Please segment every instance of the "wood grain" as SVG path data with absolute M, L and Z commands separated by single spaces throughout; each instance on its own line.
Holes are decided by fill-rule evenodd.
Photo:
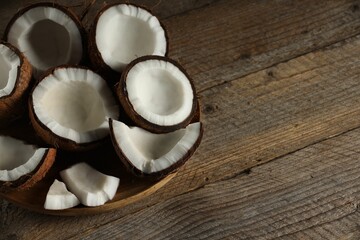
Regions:
M 207 183 L 234 176 L 251 167 L 263 163 L 327 138 L 360 126 L 360 87 L 359 83 L 360 69 L 357 67 L 360 63 L 359 53 L 360 37 L 356 37 L 326 49 L 314 52 L 245 77 L 227 84 L 213 88 L 201 93 L 202 100 L 205 104 L 203 107 L 205 132 L 202 144 L 197 154 L 185 167 L 184 171 L 166 188 L 170 191 L 183 192 L 200 187 Z
M 164 21 L 171 34 L 171 56 L 181 61 L 195 81 L 200 93 L 205 126 L 205 136 L 199 150 L 167 187 L 149 198 L 114 212 L 90 217 L 62 218 L 34 214 L 0 199 L 0 239 L 63 239 L 88 235 L 89 239 L 98 237 L 111 238 L 120 232 L 114 228 L 120 228 L 126 233 L 132 234 L 129 228 L 140 229 L 142 223 L 146 228 L 171 223 L 168 231 L 154 227 L 153 231 L 141 230 L 159 238 L 177 233 L 185 237 L 214 238 L 220 235 L 234 240 L 242 237 L 266 239 L 266 233 L 269 237 L 305 238 L 327 236 L 346 239 L 358 239 L 357 212 L 353 206 L 344 202 L 341 196 L 357 204 L 357 191 L 355 172 L 347 172 L 347 164 L 356 167 L 356 153 L 352 153 L 352 160 L 346 160 L 342 169 L 341 158 L 337 160 L 325 157 L 330 162 L 325 163 L 317 162 L 321 152 L 308 146 L 322 141 L 360 126 L 359 46 L 360 42 L 359 1 L 246 1 L 224 0 L 214 2 L 208 6 L 173 17 L 169 17 Z M 323 171 L 324 177 L 318 177 L 319 184 L 311 185 L 312 178 L 307 174 L 315 168 L 315 173 Z M 348 175 L 353 176 L 338 186 L 328 182 L 328 177 L 339 182 Z M 243 172 L 259 164 L 265 164 L 256 169 L 247 177 L 242 176 Z M 355 151 L 357 145 L 349 145 L 347 151 Z M 304 151 L 310 154 L 296 158 L 297 154 Z M 0 7 L 0 12 L 10 16 L 4 8 Z M 279 197 L 294 196 L 285 200 L 280 201 Z M 278 158 L 294 151 L 290 157 Z M 297 203 L 293 192 L 298 193 Z M 307 191 L 315 191 L 313 196 Z M 211 211 L 220 215 L 210 215 Z M 337 220 L 334 216 L 344 216 Z M 155 207 L 145 208 L 158 203 Z M 330 189 L 325 189 L 329 183 Z
M 197 89 L 201 91 L 239 78 L 246 75 L 271 66 L 279 62 L 288 60 L 340 41 L 360 33 L 359 11 L 360 1 L 356 0 L 326 1 L 290 1 L 282 0 L 275 3 L 270 1 L 232 0 L 224 0 L 220 1 L 210 0 L 163 1 L 158 0 L 133 0 L 128 2 L 144 5 L 161 17 L 170 34 L 170 57 L 180 61 L 194 79 Z M 2 33 L 5 26 L 15 11 L 30 1 L 20 0 L 13 0 L 0 3 L 0 23 L 0 33 Z M 85 5 L 91 1 L 80 1 L 58 0 L 57 2 L 72 7 L 80 15 Z M 104 2 L 97 0 L 84 20 L 87 26 L 91 24 L 91 20 Z M 120 2 L 116 0 L 108 0 L 107 3 Z
M 360 128 L 339 136 L 310 146 L 264 165 L 252 169 L 247 173 L 228 180 L 210 184 L 199 190 L 176 197 L 115 221 L 109 224 L 77 234 L 72 239 L 140 239 L 314 239 L 360 239 L 360 230 L 358 223 L 360 219 L 360 213 L 358 209 L 360 202 L 360 164 L 359 160 Z
M 359 63 L 360 35 L 323 50 L 317 51 L 248 76 L 233 82 L 210 89 L 201 93 L 202 102 L 206 103 L 203 107 L 205 130 L 204 138 L 199 150 L 171 182 L 167 185 L 166 190 L 160 190 L 157 194 L 138 203 L 107 215 L 101 215 L 90 218 L 85 217 L 63 221 L 58 218 L 36 215 L 37 227 L 32 227 L 35 215 L 15 208 L 11 205 L 6 206 L 1 212 L 11 211 L 11 215 L 4 217 L 11 224 L 12 215 L 22 214 L 20 229 L 12 224 L 11 233 L 15 233 L 25 239 L 27 234 L 35 235 L 41 238 L 47 236 L 56 238 L 61 228 L 62 237 L 68 237 L 86 229 L 109 223 L 118 218 L 140 210 L 144 207 L 202 187 L 209 183 L 233 177 L 258 164 L 264 163 L 330 137 L 360 126 L 360 87 L 358 79 L 360 75 Z
M 294 58 L 360 33 L 359 10 L 360 1 L 315 1 L 310 0 L 300 1 L 290 1 L 282 0 L 276 1 L 227 0 L 216 2 L 205 8 L 168 19 L 164 22 L 170 32 L 170 56 L 180 60 L 195 80 L 197 89 L 202 90 L 237 79 L 250 73 L 272 66 L 277 63 Z

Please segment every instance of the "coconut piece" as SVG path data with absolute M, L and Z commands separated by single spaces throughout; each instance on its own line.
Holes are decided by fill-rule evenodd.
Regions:
M 18 190 L 30 188 L 37 182 L 43 178 L 53 164 L 55 159 L 56 151 L 55 149 L 42 148 L 38 148 L 32 145 L 29 145 L 17 139 L 6 136 L 0 136 L 0 150 L 1 154 L 0 159 L 0 189 L 3 190 L 14 188 L 18 189 Z
M 72 193 L 67 190 L 66 185 L 62 182 L 56 179 L 55 179 L 53 183 L 50 187 L 45 200 L 44 207 L 45 209 L 54 210 L 61 210 L 71 208 L 76 206 L 81 203 L 80 202 L 78 198 Z
M 174 131 L 178 129 L 186 127 L 191 121 L 195 115 L 197 108 L 197 102 L 195 88 L 189 76 L 183 68 L 176 62 L 166 57 L 152 56 L 145 56 L 133 61 L 124 71 L 117 89 L 117 94 L 122 105 L 125 111 L 129 116 L 138 126 L 155 133 L 162 133 Z
M 82 162 L 74 165 L 67 169 L 60 172 L 62 178 L 70 191 L 76 195 L 82 204 L 86 206 L 99 206 L 104 204 L 115 196 L 117 189 L 119 185 L 120 179 L 112 176 L 106 175 L 96 170 L 87 164 Z
M 18 48 L 28 59 L 34 70 L 34 77 L 39 79 L 43 72 L 52 67 L 64 64 L 78 64 L 82 60 L 85 53 L 85 30 L 75 14 L 70 11 L 69 9 L 49 1 L 48 3 L 37 3 L 29 6 L 19 11 L 10 21 L 6 28 L 4 37 L 5 41 L 9 42 Z
M 168 49 L 167 33 L 157 17 L 145 9 L 136 5 L 128 4 L 112 4 L 104 7 L 97 15 L 90 31 L 89 48 L 89 55 L 94 67 L 98 67 L 102 70 L 116 72 L 120 72 L 133 60 L 139 57 L 147 55 L 153 55 L 166 56 Z
M 24 104 L 27 98 L 28 91 L 30 83 L 32 71 L 31 66 L 23 54 L 17 49 L 10 44 L 4 42 L 0 42 L 0 119 L 1 123 L 9 122 L 20 117 L 24 113 L 26 104 Z
M 130 127 L 119 121 L 110 119 L 109 123 L 112 141 L 115 149 L 119 157 L 127 168 L 136 175 L 141 176 L 147 176 L 162 177 L 176 170 L 189 159 L 199 145 L 202 137 L 203 130 L 200 122 L 193 123 L 182 129 L 172 132 L 164 134 L 155 134 L 138 127 Z
M 119 114 L 119 107 L 110 89 L 103 78 L 89 69 L 77 67 L 64 67 L 61 66 L 54 69 L 37 84 L 30 95 L 29 102 L 29 109 L 31 121 L 37 133 L 48 143 L 59 148 L 71 151 L 76 150 L 86 150 L 97 146 L 109 135 L 108 118 L 117 118 Z

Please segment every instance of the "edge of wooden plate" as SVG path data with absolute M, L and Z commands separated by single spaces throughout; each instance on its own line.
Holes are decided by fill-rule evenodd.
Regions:
M 84 206 L 71 208 L 62 210 L 47 210 L 43 208 L 43 206 L 32 204 L 28 202 L 24 201 L 19 201 L 15 196 L 22 193 L 16 191 L 15 194 L 9 193 L 5 194 L 0 192 L 0 197 L 20 207 L 36 212 L 44 214 L 60 216 L 73 216 L 90 215 L 108 212 L 114 210 L 124 207 L 130 204 L 138 201 L 154 193 L 168 183 L 178 172 L 175 172 L 168 175 L 164 178 L 145 189 L 135 194 L 123 199 L 115 200 L 110 201 L 105 204 L 101 206 L 93 207 L 88 207 Z M 120 194 L 121 196 L 121 191 L 116 194 Z

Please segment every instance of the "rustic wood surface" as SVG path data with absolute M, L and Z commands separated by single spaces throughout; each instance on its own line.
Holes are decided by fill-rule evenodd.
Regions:
M 202 119 L 205 125 L 205 133 L 201 146 L 191 159 L 166 186 L 147 198 L 110 213 L 72 218 L 50 216 L 33 213 L 0 199 L 0 239 L 276 239 L 360 239 L 360 215 L 358 209 L 360 199 L 360 1 L 342 0 L 316 1 L 309 0 L 297 1 L 195 0 L 177 1 L 145 0 L 141 1 L 127 1 L 144 5 L 160 16 L 170 34 L 170 56 L 182 63 L 194 80 L 199 93 L 202 107 Z M 30 2 L 24 0 L 0 1 L 0 35 L 15 11 Z M 71 7 L 79 14 L 83 13 L 88 1 L 56 1 Z M 89 25 L 96 11 L 105 2 L 97 0 L 83 20 Z

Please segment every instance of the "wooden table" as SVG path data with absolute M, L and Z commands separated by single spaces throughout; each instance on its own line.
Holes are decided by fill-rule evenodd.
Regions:
M 180 61 L 193 78 L 201 101 L 202 120 L 205 125 L 205 135 L 198 151 L 168 184 L 149 197 L 120 209 L 107 213 L 92 216 L 72 217 L 60 217 L 37 214 L 15 206 L 4 200 L 0 200 L 0 239 L 222 239 L 360 239 L 360 145 L 360 2 L 348 0 L 318 1 L 309 0 L 295 1 L 276 0 L 272 1 L 232 0 L 193 0 L 175 1 L 148 0 L 144 1 L 129 1 L 143 4 L 159 15 L 170 34 L 170 57 Z M 5 25 L 17 10 L 29 2 L 24 0 L 13 0 L 0 2 L 0 34 L 4 31 Z M 58 2 L 72 7 L 76 12 L 81 13 L 88 2 L 59 0 Z M 96 1 L 83 21 L 89 24 L 97 9 L 103 5 L 103 1 Z

